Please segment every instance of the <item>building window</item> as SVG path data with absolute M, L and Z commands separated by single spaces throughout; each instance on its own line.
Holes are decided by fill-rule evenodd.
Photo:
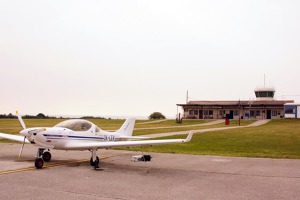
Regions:
M 277 110 L 272 110 L 272 116 L 277 116 L 278 114 Z
M 219 110 L 219 115 L 223 115 L 223 110 Z
M 204 112 L 204 115 L 210 115 L 208 113 L 210 112 L 208 110 L 204 110 L 203 114 Z
M 198 115 L 198 110 L 194 110 L 194 115 Z
M 212 119 L 213 117 L 213 110 L 205 110 L 203 111 L 204 115 L 204 119 Z
M 294 106 L 285 106 L 285 114 L 295 114 L 295 110 L 296 110 Z
M 189 115 L 193 115 L 193 110 L 189 110 Z
M 234 116 L 238 116 L 239 114 L 238 115 L 238 110 L 234 110 Z
M 250 113 L 250 117 L 254 117 L 255 115 L 255 111 L 251 110 Z
M 256 110 L 256 116 L 260 116 L 260 110 Z

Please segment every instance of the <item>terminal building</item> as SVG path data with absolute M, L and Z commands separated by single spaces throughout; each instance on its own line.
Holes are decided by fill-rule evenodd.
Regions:
M 258 88 L 253 92 L 255 92 L 256 100 L 247 100 L 225 101 L 190 101 L 185 104 L 178 104 L 176 105 L 182 107 L 183 111 L 183 119 L 222 119 L 226 118 L 235 119 L 277 119 L 284 118 L 285 114 L 285 104 L 290 103 L 294 103 L 294 100 L 275 100 L 274 98 L 275 90 L 272 88 Z

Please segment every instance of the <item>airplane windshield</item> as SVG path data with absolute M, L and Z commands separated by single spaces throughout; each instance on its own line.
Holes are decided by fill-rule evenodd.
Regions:
M 60 123 L 56 125 L 55 126 L 55 127 L 59 127 L 66 128 L 70 129 L 74 131 L 85 131 L 89 130 L 92 126 L 92 123 L 86 120 L 78 119 L 70 119 L 72 120 L 67 120 Z

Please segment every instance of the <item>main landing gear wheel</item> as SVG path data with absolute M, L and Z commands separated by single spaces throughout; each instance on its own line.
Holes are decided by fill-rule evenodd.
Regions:
M 51 153 L 47 151 L 43 153 L 42 158 L 45 162 L 49 162 L 51 159 Z
M 101 168 L 99 166 L 99 159 L 95 159 L 97 160 L 93 163 L 95 163 L 94 167 L 95 171 L 97 168 Z
M 42 158 L 36 158 L 35 161 L 35 166 L 37 169 L 41 169 L 43 166 L 44 162 Z
M 95 161 L 93 161 L 92 156 L 90 160 L 90 164 L 92 167 L 93 165 L 95 169 L 98 168 L 99 168 L 99 157 L 97 156 Z

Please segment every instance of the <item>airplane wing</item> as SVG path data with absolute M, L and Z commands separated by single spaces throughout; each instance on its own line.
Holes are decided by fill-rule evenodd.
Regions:
M 150 137 L 136 136 L 119 136 L 120 139 L 146 139 Z
M 8 139 L 11 140 L 21 142 L 25 141 L 24 140 L 24 136 L 15 135 L 0 133 L 0 138 Z M 30 143 L 27 139 L 26 137 L 25 142 L 26 143 Z
M 92 149 L 106 148 L 121 147 L 140 146 L 144 146 L 148 145 L 149 146 L 154 145 L 167 144 L 178 143 L 182 143 L 189 142 L 193 136 L 193 132 L 191 131 L 190 131 L 186 139 L 171 139 L 155 140 L 151 140 L 131 141 L 118 141 L 98 142 L 89 142 L 85 143 L 78 141 L 70 141 L 64 146 L 66 150 L 67 149 L 79 150 Z

